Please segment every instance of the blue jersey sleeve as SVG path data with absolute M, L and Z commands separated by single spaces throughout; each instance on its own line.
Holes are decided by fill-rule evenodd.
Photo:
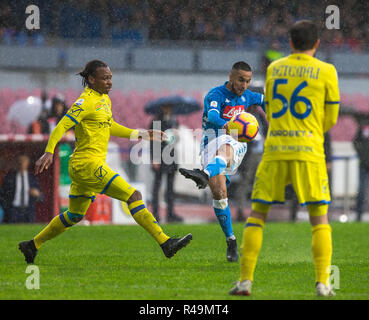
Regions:
M 208 122 L 209 121 L 210 122 L 219 128 L 222 128 L 227 121 L 221 118 L 220 114 L 221 98 L 218 94 L 211 94 L 205 98 L 205 107 L 207 111 Z

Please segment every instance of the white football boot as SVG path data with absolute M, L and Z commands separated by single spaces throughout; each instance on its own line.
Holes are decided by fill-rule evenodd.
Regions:
M 327 297 L 332 297 L 336 295 L 332 288 L 331 289 L 330 285 L 326 286 L 326 285 L 320 282 L 317 282 L 315 286 L 316 290 L 317 297 L 318 296 Z
M 251 295 L 251 291 L 252 283 L 250 280 L 245 280 L 241 282 L 239 281 L 237 281 L 235 287 L 232 288 L 229 292 L 230 295 L 236 295 L 247 296 Z

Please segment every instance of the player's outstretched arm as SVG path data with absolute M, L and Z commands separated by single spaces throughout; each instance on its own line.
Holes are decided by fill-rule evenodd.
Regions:
M 160 142 L 168 140 L 168 137 L 163 131 L 151 129 L 147 130 L 131 129 L 123 126 L 113 121 L 110 130 L 111 135 L 123 138 L 130 138 L 137 139 L 140 137 L 145 140 L 151 141 L 155 141 Z
M 139 130 L 139 136 L 143 138 L 142 139 L 150 141 L 161 142 L 166 141 L 169 139 L 166 133 L 160 130 L 150 129 L 148 130 Z
M 53 155 L 55 148 L 57 144 L 65 133 L 68 130 L 74 126 L 75 124 L 71 119 L 67 117 L 63 117 L 52 132 L 49 138 L 47 146 L 44 155 L 39 158 L 36 163 L 35 168 L 35 173 L 36 175 L 41 173 L 49 168 L 53 161 Z
M 136 139 L 138 137 L 139 131 L 140 130 L 132 129 L 128 128 L 121 125 L 112 120 L 112 124 L 110 128 L 110 133 L 113 137 L 114 136 L 122 138 L 132 138 Z

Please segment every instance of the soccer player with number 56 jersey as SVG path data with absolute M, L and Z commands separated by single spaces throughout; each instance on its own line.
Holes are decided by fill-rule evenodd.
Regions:
M 263 157 L 256 174 L 252 195 L 252 211 L 247 221 L 243 234 L 242 252 L 239 282 L 230 290 L 230 295 L 250 295 L 257 259 L 262 243 L 263 227 L 272 204 L 285 202 L 285 186 L 291 183 L 302 206 L 307 206 L 312 227 L 312 250 L 316 276 L 315 287 L 318 296 L 331 296 L 335 294 L 329 284 L 332 249 L 332 236 L 327 214 L 330 195 L 323 143 L 325 134 L 337 121 L 339 109 L 339 93 L 337 73 L 333 65 L 318 60 L 314 56 L 320 42 L 316 25 L 312 21 L 304 20 L 294 24 L 290 30 L 290 43 L 292 54 L 271 63 L 267 70 L 265 93 L 265 108 L 269 125 L 268 134 L 266 138 Z M 282 286 L 284 277 L 289 276 L 286 269 L 286 274 L 280 276 Z

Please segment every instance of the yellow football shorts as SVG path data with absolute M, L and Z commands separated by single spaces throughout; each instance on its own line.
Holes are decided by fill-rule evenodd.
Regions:
M 122 201 L 127 201 L 135 191 L 135 188 L 133 187 L 123 179 L 102 160 L 93 159 L 87 160 L 69 160 L 69 174 L 72 181 L 69 194 L 70 202 L 69 209 L 71 212 L 84 214 L 87 210 L 89 205 L 94 199 L 97 193 L 104 194 L 105 192 L 108 196 L 112 196 Z
M 280 204 L 285 202 L 285 187 L 291 183 L 301 206 L 308 206 L 310 215 L 319 216 L 327 213 L 328 205 L 331 201 L 326 164 L 324 161 L 318 163 L 307 161 L 290 160 L 266 161 L 262 160 L 259 165 L 255 177 L 252 195 L 252 209 L 259 212 L 268 213 L 271 204 Z

